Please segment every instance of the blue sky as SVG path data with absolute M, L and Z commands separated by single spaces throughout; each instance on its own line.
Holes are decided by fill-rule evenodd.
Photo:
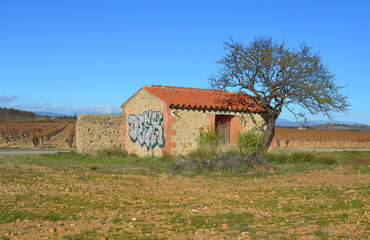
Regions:
M 91 0 L 67 1 L 36 1 L 1 0 L 0 7 L 0 106 L 36 111 L 48 111 L 66 114 L 83 113 L 114 113 L 121 112 L 119 106 L 144 85 L 153 84 L 205 88 L 209 87 L 208 77 L 217 71 L 216 61 L 225 54 L 223 43 L 231 38 L 248 43 L 256 36 L 268 35 L 280 41 L 287 41 L 289 46 L 297 46 L 301 42 L 313 46 L 315 51 L 320 51 L 323 61 L 337 77 L 340 84 L 349 84 L 342 92 L 350 97 L 351 109 L 348 115 L 336 113 L 335 120 L 351 121 L 370 124 L 370 109 L 368 101 L 370 86 L 370 1 L 213 1 L 95 1 Z M 280 118 L 295 119 L 287 112 L 282 112 Z M 310 119 L 323 119 L 321 115 L 308 118 Z

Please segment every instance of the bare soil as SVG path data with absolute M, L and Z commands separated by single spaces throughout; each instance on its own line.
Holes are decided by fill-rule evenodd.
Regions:
M 288 239 L 368 239 L 369 231 L 369 195 L 370 179 L 368 174 L 349 167 L 340 166 L 332 170 L 325 170 L 277 175 L 264 174 L 245 177 L 212 175 L 208 176 L 198 175 L 194 176 L 163 174 L 155 175 L 130 172 L 120 174 L 97 172 L 87 168 L 82 171 L 78 169 L 58 170 L 40 166 L 0 161 L 0 239 L 168 239 L 279 239 L 284 237 Z

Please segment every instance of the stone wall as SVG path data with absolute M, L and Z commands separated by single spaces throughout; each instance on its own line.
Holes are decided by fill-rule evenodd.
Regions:
M 123 116 L 126 122 L 124 126 L 124 144 L 125 150 L 129 153 L 133 153 L 139 156 L 151 156 L 149 155 L 161 156 L 164 152 L 167 144 L 166 139 L 166 123 L 167 121 L 165 112 L 166 110 L 166 104 L 162 101 L 144 89 L 141 89 L 122 106 L 123 110 Z
M 110 148 L 114 145 L 119 146 L 124 146 L 124 127 L 125 119 L 121 114 L 117 115 L 93 114 L 83 114 L 78 117 L 76 125 L 76 149 L 78 153 L 87 153 L 94 154 L 97 150 L 105 148 Z
M 182 154 L 187 154 L 197 148 L 197 140 L 201 128 L 205 130 L 210 129 L 214 126 L 214 116 L 207 114 L 204 110 L 186 109 L 172 109 L 169 118 L 175 118 L 173 119 L 171 125 L 167 127 L 174 130 L 174 134 L 171 134 L 168 138 L 167 142 L 172 142 L 173 144 L 171 149 L 169 149 L 169 153 L 173 155 Z
M 227 115 L 231 116 L 230 125 L 230 143 L 235 145 L 240 131 L 246 131 L 252 129 L 263 131 L 265 122 L 261 115 L 257 113 L 251 113 L 232 111 L 201 110 L 193 109 L 170 109 L 171 114 L 168 116 L 167 129 L 170 129 L 174 132 L 166 138 L 167 144 L 172 143 L 172 147 L 165 151 L 173 155 L 182 154 L 187 154 L 196 149 L 197 147 L 197 139 L 201 129 L 207 130 L 215 128 L 215 119 L 216 115 Z

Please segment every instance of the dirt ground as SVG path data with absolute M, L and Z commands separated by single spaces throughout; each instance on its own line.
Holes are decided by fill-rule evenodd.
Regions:
M 0 162 L 0 239 L 229 239 L 318 239 L 368 239 L 369 231 L 369 174 L 346 167 L 338 167 L 333 170 L 316 170 L 311 172 L 243 176 L 244 177 L 210 175 L 206 176 L 200 175 L 191 176 L 166 174 L 141 174 L 129 172 L 119 174 L 98 172 L 93 169 L 72 169 L 56 170 L 51 168 L 26 164 L 4 162 Z

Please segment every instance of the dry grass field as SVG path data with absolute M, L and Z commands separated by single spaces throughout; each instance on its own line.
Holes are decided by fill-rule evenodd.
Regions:
M 277 148 L 370 148 L 370 132 L 356 132 L 336 131 L 314 130 L 304 130 L 281 128 L 276 128 L 276 134 L 275 139 Z
M 132 156 L 122 158 L 82 156 L 73 153 L 35 156 L 0 156 L 0 239 L 368 239 L 370 214 L 369 201 L 370 180 L 369 175 L 370 152 L 348 152 L 324 155 L 338 160 L 326 165 L 319 162 L 279 164 L 273 169 L 236 174 L 222 172 L 204 173 L 175 173 L 169 168 L 171 160 L 150 158 L 142 160 Z

